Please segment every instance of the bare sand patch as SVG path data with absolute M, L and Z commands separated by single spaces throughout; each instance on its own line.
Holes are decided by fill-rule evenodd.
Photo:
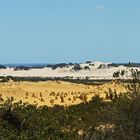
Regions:
M 0 83 L 0 92 L 1 98 L 5 100 L 8 98 L 14 97 L 15 101 L 16 102 L 21 100 L 22 102 L 26 102 L 32 104 L 36 104 L 40 106 L 43 105 L 51 106 L 57 104 L 67 106 L 81 103 L 82 102 L 91 100 L 92 97 L 96 95 L 98 95 L 103 98 L 105 98 L 106 94 L 110 88 L 113 92 L 114 90 L 118 93 L 117 94 L 126 92 L 126 89 L 121 84 L 116 82 L 112 82 L 101 85 L 90 85 L 78 84 L 60 81 L 56 81 L 36 82 L 11 82 L 13 81 L 10 82 Z

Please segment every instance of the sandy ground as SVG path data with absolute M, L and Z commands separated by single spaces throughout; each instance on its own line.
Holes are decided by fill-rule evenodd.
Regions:
M 37 82 L 14 82 L 10 81 L 12 82 L 0 83 L 0 97 L 1 101 L 2 99 L 6 100 L 8 98 L 14 97 L 15 101 L 16 102 L 21 100 L 21 101 L 30 103 L 31 104 L 36 104 L 40 106 L 42 105 L 46 105 L 51 106 L 57 104 L 67 106 L 81 103 L 82 102 L 91 100 L 92 97 L 98 94 L 101 97 L 105 98 L 106 96 L 106 92 L 108 92 L 109 88 L 113 91 L 116 90 L 117 94 L 119 94 L 125 92 L 126 92 L 126 90 L 121 84 L 116 82 L 112 82 L 101 85 L 88 85 L 71 83 L 67 82 L 57 81 Z
M 105 65 L 106 66 L 112 63 L 94 62 L 93 62 L 89 64 L 86 63 L 80 64 L 80 67 L 83 69 L 78 71 L 73 70 L 73 68 L 74 66 L 69 65 L 68 67 L 64 67 L 62 68 L 58 67 L 58 68 L 54 70 L 48 67 L 40 68 L 37 69 L 35 68 L 27 70 L 14 70 L 14 67 L 8 67 L 5 69 L 0 69 L 0 76 L 6 76 L 23 77 L 51 77 L 49 78 L 57 77 L 61 77 L 59 78 L 65 77 L 69 77 L 85 79 L 87 77 L 89 77 L 91 79 L 116 79 L 113 76 L 114 72 L 124 70 L 126 71 L 125 76 L 119 78 L 126 79 L 130 76 L 130 68 L 123 66 L 123 65 L 118 67 L 102 68 L 99 69 L 98 67 L 101 65 Z M 86 66 L 91 69 L 84 69 L 85 67 Z M 140 68 L 136 68 L 139 70 L 140 70 Z

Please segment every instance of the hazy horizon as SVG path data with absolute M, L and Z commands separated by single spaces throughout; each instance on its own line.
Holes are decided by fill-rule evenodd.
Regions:
M 49 65 L 62 64 L 63 63 L 67 64 L 71 63 L 76 64 L 76 63 L 81 64 L 88 62 L 86 61 L 82 62 L 65 62 L 51 63 L 0 63 L 0 65 L 9 66 L 42 66 Z M 108 63 L 121 64 L 126 64 L 131 63 L 136 64 L 140 64 L 140 63 L 136 62 L 103 62 L 103 60 L 102 63 Z M 94 63 L 97 62 L 101 62 L 101 61 L 90 61 Z

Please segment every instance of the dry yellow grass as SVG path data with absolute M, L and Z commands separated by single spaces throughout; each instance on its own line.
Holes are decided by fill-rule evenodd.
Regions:
M 109 88 L 113 90 L 113 91 L 116 90 L 118 94 L 121 92 L 126 92 L 126 90 L 121 84 L 114 82 L 107 83 L 102 85 L 94 85 L 96 86 L 90 85 L 78 84 L 66 82 L 58 81 L 37 82 L 14 82 L 10 81 L 12 82 L 0 83 L 0 97 L 6 100 L 7 98 L 14 97 L 15 101 L 16 102 L 20 100 L 24 102 L 27 102 L 31 104 L 36 104 L 40 106 L 41 105 L 46 105 L 51 106 L 57 104 L 67 106 L 75 104 L 78 104 L 86 100 L 89 101 L 93 96 L 98 95 L 101 97 L 105 98 L 106 95 L 105 92 L 108 92 Z

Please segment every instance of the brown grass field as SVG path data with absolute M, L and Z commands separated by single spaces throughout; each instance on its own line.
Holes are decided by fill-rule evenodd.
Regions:
M 56 81 L 38 82 L 11 82 L 0 83 L 0 100 L 2 101 L 12 97 L 14 98 L 14 102 L 17 102 L 21 100 L 23 102 L 31 104 L 35 104 L 39 106 L 45 105 L 50 106 L 52 106 L 56 104 L 61 105 L 67 106 L 82 103 L 80 102 L 90 101 L 93 96 L 98 95 L 103 98 L 105 99 L 106 95 L 106 92 L 108 92 L 109 88 L 113 91 L 116 90 L 117 94 L 119 94 L 125 92 L 126 92 L 126 90 L 124 86 L 117 82 L 112 82 L 106 83 L 102 85 L 90 85 L 78 84 L 60 81 Z

